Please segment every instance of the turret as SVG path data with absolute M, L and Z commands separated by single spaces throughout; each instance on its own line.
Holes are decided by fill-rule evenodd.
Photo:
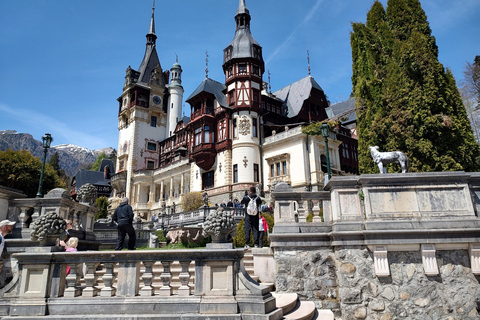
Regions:
M 178 57 L 177 60 L 170 69 L 171 79 L 169 86 L 169 91 L 170 95 L 168 101 L 168 110 L 167 137 L 171 137 L 173 135 L 178 122 L 181 118 L 182 114 L 182 106 L 183 96 L 184 90 L 181 84 L 182 80 L 181 79 L 182 70 L 181 66 L 178 62 Z

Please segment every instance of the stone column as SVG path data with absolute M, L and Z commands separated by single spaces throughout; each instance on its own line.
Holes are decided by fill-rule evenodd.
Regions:
M 162 179 L 161 183 L 160 200 L 161 202 L 164 201 L 164 182 Z
M 157 185 L 153 182 L 150 187 L 149 202 L 150 203 L 156 202 L 155 201 L 156 186 Z
M 172 199 L 174 195 L 173 180 L 173 175 L 170 179 L 170 183 L 169 198 Z
M 181 177 L 181 181 L 180 192 L 179 194 L 180 196 L 184 194 L 184 175 L 182 172 Z

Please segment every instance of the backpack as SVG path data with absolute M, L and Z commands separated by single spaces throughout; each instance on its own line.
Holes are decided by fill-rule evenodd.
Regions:
M 247 207 L 247 214 L 250 215 L 254 216 L 257 215 L 258 211 L 258 207 L 257 206 L 256 201 L 258 197 L 258 196 L 253 199 L 248 196 L 248 197 L 250 200 Z

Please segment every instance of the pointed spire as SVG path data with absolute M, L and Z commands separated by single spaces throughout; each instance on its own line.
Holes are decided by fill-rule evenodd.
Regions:
M 271 90 L 271 77 L 270 70 L 268 70 L 268 90 L 267 92 L 271 94 L 272 93 Z
M 248 29 L 250 28 L 250 23 L 251 17 L 245 3 L 245 0 L 240 0 L 238 9 L 237 9 L 235 18 L 237 26 L 237 30 L 245 28 Z
M 308 74 L 310 77 L 311 73 L 310 60 L 309 50 L 307 50 L 307 54 L 308 70 Z
M 206 54 L 206 60 L 205 58 L 206 64 L 206 68 L 205 70 L 206 74 L 206 78 L 208 78 L 208 66 L 209 60 L 208 49 L 205 54 Z
M 153 0 L 152 14 L 151 21 L 150 25 L 149 32 L 146 37 L 147 37 L 147 45 L 154 45 L 156 41 L 157 37 L 155 33 L 155 22 L 154 18 L 155 4 L 155 0 Z
M 241 14 L 249 14 L 249 11 L 246 6 L 245 1 L 246 0 L 240 0 L 239 3 L 239 8 L 237 10 L 236 15 Z

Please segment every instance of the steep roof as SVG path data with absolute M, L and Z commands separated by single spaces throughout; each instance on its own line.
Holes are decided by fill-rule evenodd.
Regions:
M 296 116 L 300 112 L 305 100 L 306 100 L 310 97 L 312 89 L 315 88 L 323 92 L 323 90 L 317 82 L 311 76 L 307 76 L 273 93 L 276 97 L 284 101 L 288 108 L 288 117 L 291 118 Z
M 186 102 L 187 102 L 196 96 L 203 92 L 207 92 L 213 94 L 218 102 L 222 107 L 226 107 L 228 106 L 227 99 L 223 92 L 226 88 L 227 87 L 223 84 L 214 80 L 207 78 L 205 78 L 202 82 L 195 90 L 187 99 Z
M 348 123 L 356 121 L 355 102 L 355 98 L 351 96 L 348 100 L 334 104 L 329 107 L 325 109 L 329 118 L 338 118 L 339 121 L 343 123 Z
M 79 190 L 81 186 L 82 186 L 87 183 L 89 183 L 93 185 L 108 185 L 108 181 L 104 179 L 104 172 L 100 171 L 93 171 L 81 169 L 81 170 L 76 174 L 75 179 L 76 190 Z

